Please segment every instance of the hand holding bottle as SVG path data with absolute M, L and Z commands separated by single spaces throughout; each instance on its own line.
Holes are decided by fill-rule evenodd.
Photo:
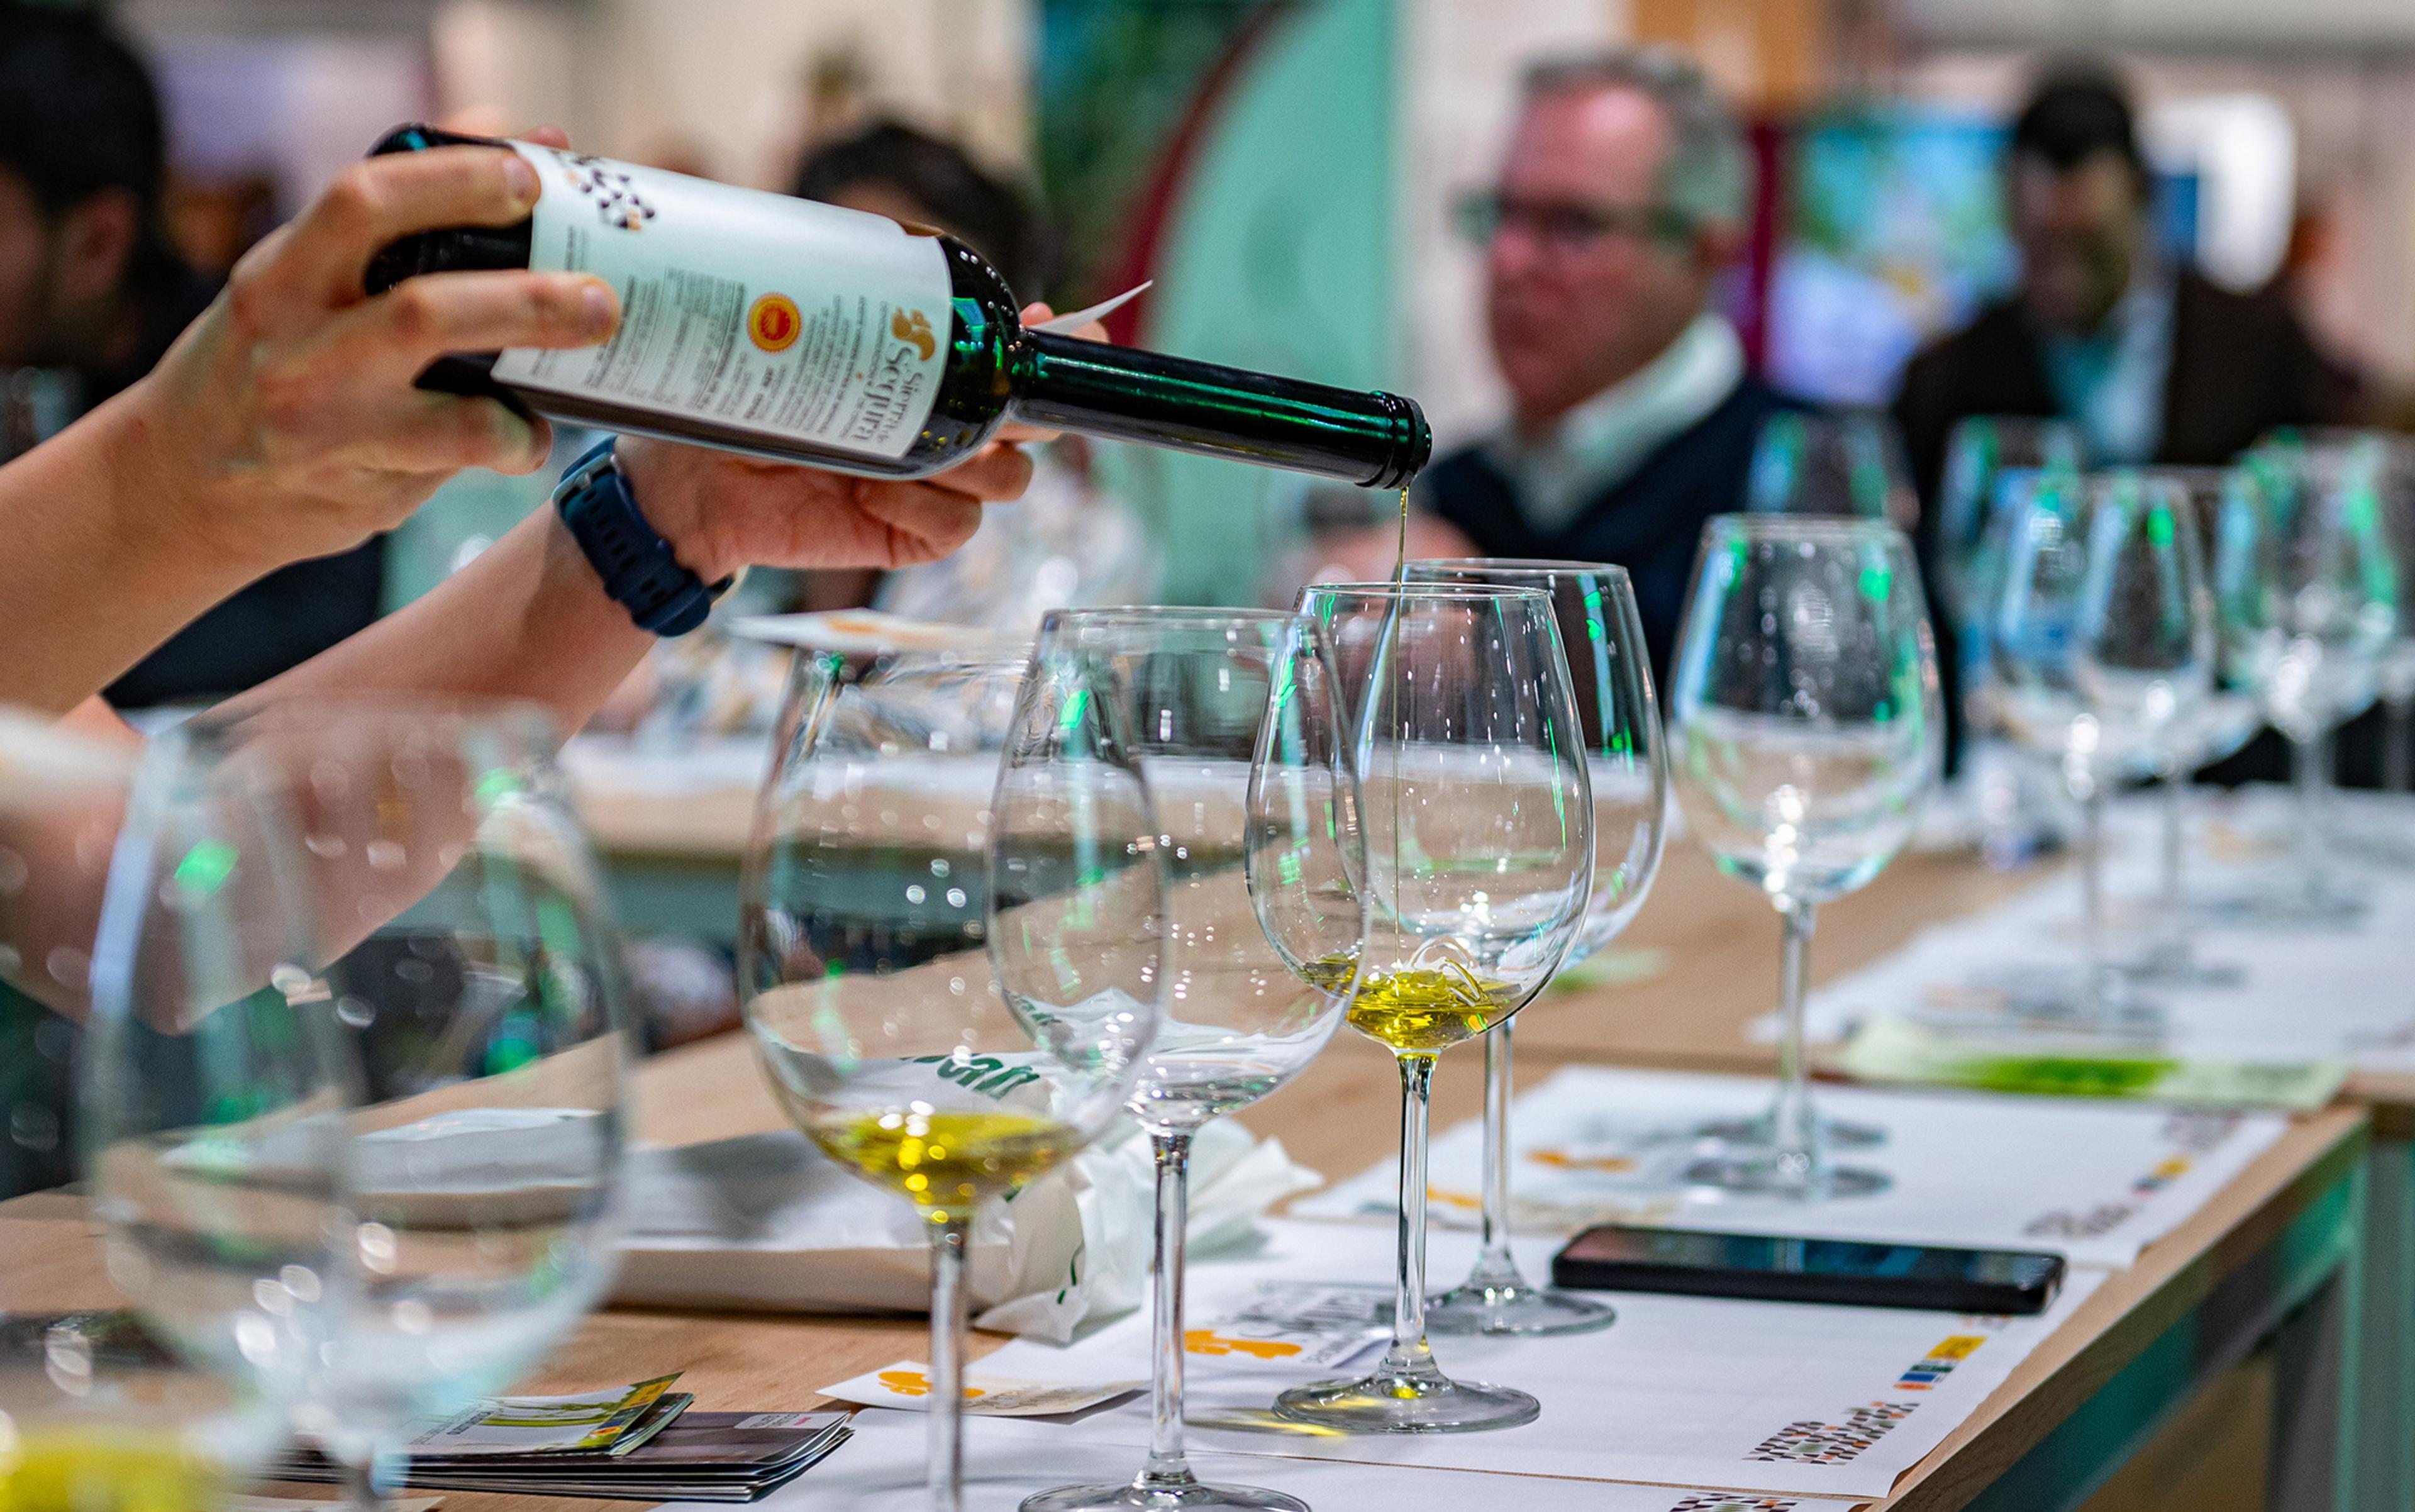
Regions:
M 361 272 L 377 248 L 408 231 L 442 224 L 507 225 L 524 217 L 539 193 L 534 172 L 513 153 L 465 148 L 363 162 L 349 169 L 295 220 L 273 233 L 238 262 L 226 289 L 152 374 L 128 392 L 124 466 L 142 469 L 142 493 L 159 505 L 177 499 L 194 547 L 262 569 L 349 547 L 400 522 L 443 480 L 466 466 L 526 474 L 545 463 L 550 427 L 491 398 L 468 398 L 419 390 L 413 381 L 440 353 L 464 346 L 584 347 L 608 337 L 619 317 L 611 287 L 583 275 L 499 272 L 426 280 L 389 298 L 364 295 Z

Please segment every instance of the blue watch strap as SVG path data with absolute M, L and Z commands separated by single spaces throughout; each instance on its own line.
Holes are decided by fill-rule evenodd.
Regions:
M 626 608 L 637 626 L 659 636 L 678 636 L 702 625 L 714 601 L 735 582 L 731 577 L 709 586 L 678 561 L 674 549 L 646 520 L 614 461 L 614 441 L 608 439 L 582 456 L 564 474 L 553 492 L 554 502 L 562 522 L 598 575 L 608 595 Z

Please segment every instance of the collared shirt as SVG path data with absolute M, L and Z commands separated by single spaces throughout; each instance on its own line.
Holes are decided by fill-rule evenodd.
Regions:
M 2171 353 L 2175 284 L 2168 268 L 2141 268 L 2098 331 L 2083 337 L 2048 331 L 2040 341 L 2044 364 L 2060 410 L 2081 427 L 2092 460 L 2098 464 L 2142 464 L 2152 460 L 2161 443 L 2164 402 Z
M 1661 445 L 1698 424 L 1732 394 L 1746 372 L 1742 344 L 1732 325 L 1721 316 L 1705 311 L 1645 367 L 1573 408 L 1541 440 L 1528 440 L 1508 427 L 1485 443 L 1485 456 L 1513 486 L 1519 512 L 1538 532 L 1552 533 L 1571 525 L 1590 502 L 1628 476 Z

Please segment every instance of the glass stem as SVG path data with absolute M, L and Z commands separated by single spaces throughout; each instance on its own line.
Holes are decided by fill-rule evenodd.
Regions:
M 2406 792 L 2415 784 L 2415 694 L 2401 694 L 2385 699 L 2385 728 L 2382 757 L 2382 788 L 2393 792 Z
M 2320 825 L 2323 814 L 2322 766 L 2329 755 L 2328 741 L 2321 732 L 2292 742 L 2292 777 L 2297 814 L 2293 838 L 2299 883 L 2304 901 L 2310 906 L 2318 902 L 2325 891 L 2325 870 Z
M 966 1269 L 971 1226 L 971 1215 L 952 1210 L 931 1222 L 931 1408 L 928 1426 L 926 1478 L 930 1512 L 962 1512 L 962 1432 L 967 1328 Z
M 1398 1268 L 1392 1342 L 1384 1363 L 1384 1374 L 1427 1377 L 1437 1374 L 1425 1329 L 1428 1120 L 1433 1055 L 1397 1055 L 1402 1087 L 1399 1201 Z
M 1197 1484 L 1185 1458 L 1183 1411 L 1184 1384 L 1183 1295 L 1187 1214 L 1187 1175 L 1192 1135 L 1188 1130 L 1150 1132 L 1156 1176 L 1155 1231 L 1154 1235 L 1152 1428 L 1149 1456 L 1133 1484 L 1142 1492 L 1176 1492 Z
M 2092 784 L 2082 796 L 2081 921 L 2083 1009 L 2090 1017 L 2099 1016 L 2108 1009 L 2109 996 L 2105 942 L 2104 838 L 2106 801 L 2102 786 Z
M 1814 930 L 1814 905 L 1782 898 L 1777 901 L 1782 925 L 1780 1029 L 1778 1046 L 1778 1085 L 1773 1114 L 1773 1148 L 1776 1160 L 1791 1179 L 1808 1186 L 1822 1162 L 1811 1111 L 1806 1051 L 1805 1002 L 1808 948 Z
M 1524 1285 L 1511 1252 L 1509 1211 L 1510 1155 L 1507 1114 L 1513 1091 L 1513 1020 L 1505 1019 L 1493 1025 L 1485 1035 L 1484 1166 L 1481 1211 L 1482 1248 L 1468 1284 L 1481 1289 L 1505 1290 Z
M 2163 774 L 2160 898 L 2163 937 L 2160 943 L 2158 966 L 2169 975 L 2185 975 L 2189 965 L 2190 943 L 2183 878 L 2185 856 L 2184 832 L 2187 778 L 2185 764 L 2175 757 L 2167 761 Z
M 347 1453 L 338 1460 L 343 1502 L 348 1512 L 382 1512 L 384 1503 L 377 1479 L 378 1458 L 374 1449 Z

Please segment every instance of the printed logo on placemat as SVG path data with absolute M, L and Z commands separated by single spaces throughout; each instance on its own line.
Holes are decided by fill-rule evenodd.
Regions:
M 1795 1512 L 1801 1504 L 1792 1499 L 1722 1495 L 1716 1492 L 1688 1496 L 1671 1507 L 1668 1512 Z
M 1957 1365 L 1986 1342 L 1985 1337 L 1978 1335 L 1957 1335 L 1948 1337 L 1933 1347 L 1925 1357 L 1905 1370 L 1895 1383 L 1895 1389 L 1928 1391 L 1937 1380 L 1951 1372 Z
M 2179 1152 L 2163 1158 L 2131 1183 L 2126 1198 L 2104 1202 L 2084 1209 L 2059 1209 L 2041 1215 L 2022 1226 L 2027 1235 L 2072 1239 L 2099 1237 L 2116 1229 L 2138 1214 L 2145 1201 L 2192 1170 L 2197 1157 L 2209 1153 L 2228 1140 L 2240 1125 L 2242 1115 L 2235 1110 L 2189 1109 L 2176 1112 L 2164 1124 L 2161 1136 Z
M 1744 1458 L 1752 1461 L 1789 1461 L 1812 1464 L 1839 1464 L 1859 1457 L 1914 1411 L 1918 1403 L 1878 1401 L 1846 1411 L 1843 1424 L 1796 1421 L 1761 1443 Z

